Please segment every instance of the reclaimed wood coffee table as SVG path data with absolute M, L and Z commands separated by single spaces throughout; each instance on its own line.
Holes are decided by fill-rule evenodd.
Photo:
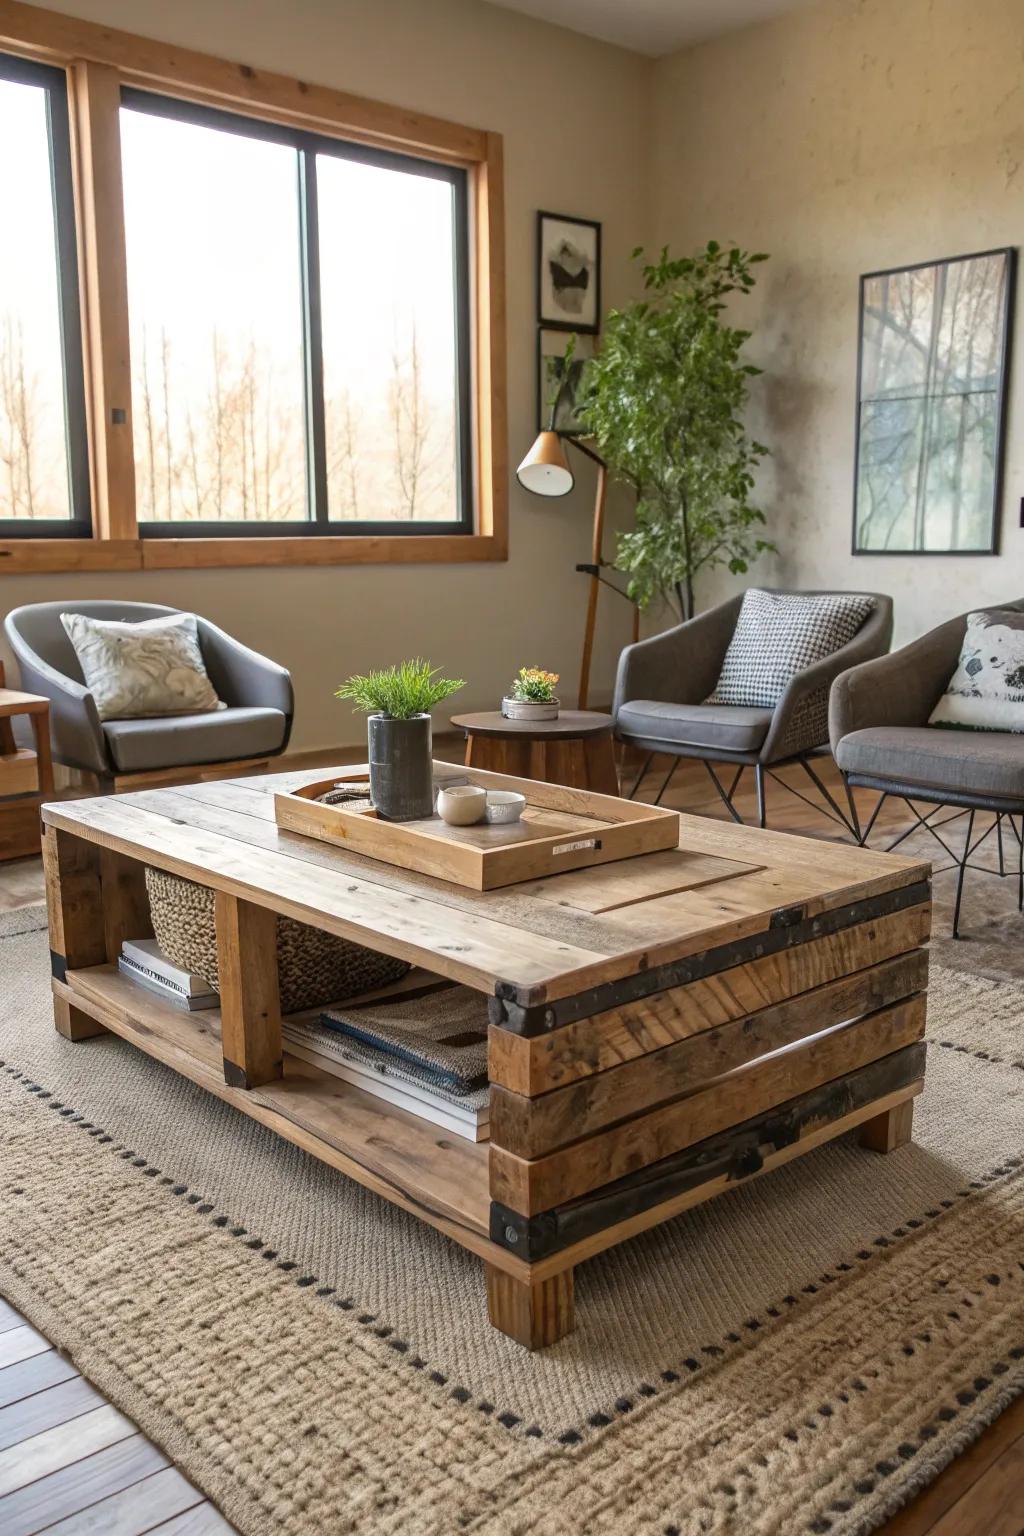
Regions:
M 930 866 L 864 850 L 684 815 L 680 847 L 485 893 L 466 889 L 277 828 L 273 794 L 325 776 L 323 769 L 49 805 L 43 812 L 56 1026 L 72 1041 L 112 1031 L 378 1194 L 447 1234 L 484 1260 L 489 1314 L 494 1325 L 530 1348 L 552 1344 L 573 1326 L 573 1265 L 856 1127 L 866 1146 L 887 1153 L 911 1137 L 913 1099 L 923 1088 Z M 467 984 L 490 1000 L 491 1145 L 460 1140 L 282 1051 L 273 929 L 279 912 Z M 222 991 L 218 1012 L 181 1012 L 118 975 L 121 940 L 150 932 L 143 873 L 146 862 L 214 888 Z M 565 816 L 595 812 L 595 796 L 562 790 Z M 495 788 L 519 782 L 490 774 Z

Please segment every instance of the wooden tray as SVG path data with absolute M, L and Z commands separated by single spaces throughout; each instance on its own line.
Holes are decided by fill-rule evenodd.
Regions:
M 275 795 L 275 819 L 282 828 L 345 847 L 366 856 L 478 890 L 485 890 L 679 846 L 679 813 L 624 799 L 444 764 L 435 764 L 435 782 L 479 784 L 491 789 L 515 789 L 527 796 L 527 806 L 519 823 L 451 828 L 437 816 L 405 823 L 384 822 L 373 810 L 317 803 L 317 797 L 341 783 L 365 781 L 365 773 L 336 776 Z

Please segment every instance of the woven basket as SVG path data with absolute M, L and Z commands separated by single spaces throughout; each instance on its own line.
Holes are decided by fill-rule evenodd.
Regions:
M 312 1008 L 384 986 L 406 975 L 408 964 L 283 916 L 277 916 L 277 953 L 281 1011 L 286 1014 Z M 169 873 L 148 867 L 145 872 L 154 936 L 163 953 L 172 963 L 207 980 L 213 988 L 219 990 L 215 917 L 215 891 Z

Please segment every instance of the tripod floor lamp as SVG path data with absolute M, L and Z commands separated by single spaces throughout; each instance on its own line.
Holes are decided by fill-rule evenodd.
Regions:
M 573 446 L 598 466 L 593 518 L 591 562 L 576 565 L 576 570 L 587 574 L 590 579 L 578 694 L 578 709 L 587 709 L 594 635 L 600 586 L 603 582 L 622 596 L 626 595 L 602 576 L 604 519 L 608 468 L 600 456 L 577 437 L 572 437 Z M 564 436 L 552 428 L 540 432 L 532 447 L 517 469 L 517 478 L 524 489 L 541 496 L 555 498 L 565 496 L 574 488 L 575 479 L 567 457 Z M 638 610 L 634 610 L 634 640 L 638 637 Z

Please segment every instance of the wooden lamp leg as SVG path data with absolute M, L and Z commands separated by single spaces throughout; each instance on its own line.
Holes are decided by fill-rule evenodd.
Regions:
M 572 1267 L 536 1283 L 520 1281 L 492 1265 L 485 1263 L 488 1313 L 492 1325 L 528 1349 L 534 1350 L 550 1346 L 572 1331 L 574 1326 L 574 1281 Z
M 596 574 L 591 574 L 589 589 L 578 699 L 578 708 L 586 711 L 588 704 L 590 671 L 600 584 L 600 572 L 603 556 L 603 529 L 607 476 L 605 466 L 599 460 L 594 515 L 591 563 L 596 567 Z
M 860 1126 L 860 1144 L 867 1149 L 883 1154 L 887 1154 L 910 1142 L 912 1138 L 914 1099 L 909 1099 Z

